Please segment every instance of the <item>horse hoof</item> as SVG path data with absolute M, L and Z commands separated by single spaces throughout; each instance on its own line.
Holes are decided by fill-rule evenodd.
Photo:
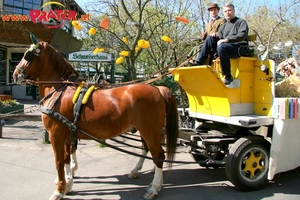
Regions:
M 143 197 L 145 199 L 152 199 L 150 200 L 155 199 L 158 197 L 158 193 L 155 191 L 151 189 L 149 189 Z
M 128 178 L 133 179 L 135 179 L 139 177 L 139 173 L 131 172 L 132 173 L 128 174 Z
M 67 183 L 67 189 L 66 194 L 67 194 L 72 191 L 73 183 L 73 178 L 70 178 Z
M 63 198 L 64 194 L 57 192 L 59 191 L 54 191 L 54 192 L 49 199 L 50 200 L 59 200 Z

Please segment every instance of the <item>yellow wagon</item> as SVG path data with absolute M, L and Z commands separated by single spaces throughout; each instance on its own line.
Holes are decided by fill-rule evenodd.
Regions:
M 180 136 L 187 141 L 185 143 L 191 146 L 191 153 L 193 157 L 201 166 L 210 167 L 216 167 L 225 166 L 225 171 L 228 178 L 238 189 L 245 191 L 255 190 L 263 188 L 276 173 L 289 170 L 288 168 L 277 170 L 278 165 L 281 169 L 280 162 L 286 158 L 278 158 L 276 151 L 284 151 L 277 147 L 283 144 L 274 140 L 285 133 L 294 134 L 287 130 L 285 123 L 299 131 L 300 128 L 298 116 L 295 112 L 299 106 L 294 103 L 288 104 L 294 100 L 287 98 L 284 99 L 275 97 L 275 63 L 271 60 L 266 60 L 262 61 L 255 57 L 241 57 L 236 59 L 231 59 L 231 69 L 234 80 L 231 84 L 226 86 L 222 80 L 222 76 L 220 72 L 220 63 L 216 59 L 211 66 L 207 65 L 169 69 L 173 76 L 175 81 L 178 82 L 187 94 L 189 106 L 185 112 L 180 112 L 181 115 L 188 115 L 188 118 L 196 121 L 196 126 L 189 130 L 182 128 Z M 289 168 L 292 169 L 300 165 L 299 160 Z M 288 102 L 283 104 L 279 102 Z

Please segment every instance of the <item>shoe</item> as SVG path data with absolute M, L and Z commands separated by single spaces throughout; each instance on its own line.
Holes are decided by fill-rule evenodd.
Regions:
M 230 75 L 226 75 L 224 80 L 223 81 L 225 85 L 229 85 L 233 80 L 233 77 Z
M 191 66 L 192 62 L 190 61 L 186 62 L 183 64 L 183 67 L 187 67 Z
M 195 62 L 190 64 L 190 66 L 198 66 L 203 65 L 201 62 L 197 61 L 195 61 Z

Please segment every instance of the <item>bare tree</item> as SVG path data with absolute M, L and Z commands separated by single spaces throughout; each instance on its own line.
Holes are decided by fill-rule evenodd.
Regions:
M 97 31 L 96 35 L 90 37 L 86 45 L 92 45 L 96 47 L 105 47 L 105 49 L 116 56 L 123 50 L 129 51 L 129 55 L 121 65 L 128 75 L 129 79 L 136 79 L 137 75 L 137 70 L 142 69 L 148 73 L 155 71 L 171 64 L 175 65 L 174 60 L 181 56 L 191 48 L 191 42 L 193 38 L 199 37 L 209 19 L 209 14 L 207 10 L 207 5 L 212 1 L 206 0 L 201 0 L 197 1 L 189 0 L 176 1 L 162 0 L 91 0 L 84 9 L 92 15 L 92 21 L 87 24 L 85 31 L 87 32 L 90 27 L 97 27 L 99 30 L 99 23 L 104 17 L 108 17 L 110 21 L 110 28 L 104 31 L 102 30 Z M 254 33 L 258 36 L 255 45 L 263 44 L 269 49 L 280 41 L 292 40 L 295 42 L 299 41 L 299 0 L 294 0 L 270 6 L 268 1 L 263 2 L 256 0 L 243 1 L 241 0 L 234 1 L 237 16 L 246 19 L 249 25 L 250 33 Z M 150 48 L 136 50 L 139 39 L 144 39 L 150 42 Z M 174 16 L 182 16 L 189 19 L 189 24 L 184 24 L 179 22 L 174 19 Z M 172 43 L 166 43 L 160 39 L 164 34 L 172 39 Z M 215 1 L 221 8 L 224 1 Z M 122 40 L 123 36 L 128 39 L 128 44 Z M 222 8 L 220 14 L 222 17 Z
M 168 0 L 158 0 L 154 1 L 146 0 L 139 0 L 135 1 L 131 0 L 98 0 L 93 3 L 93 7 L 89 6 L 88 12 L 92 13 L 94 17 L 85 30 L 87 32 L 90 27 L 97 27 L 102 18 L 106 16 L 110 19 L 110 27 L 105 31 L 101 31 L 91 38 L 89 39 L 93 39 L 94 46 L 104 46 L 113 53 L 118 54 L 121 50 L 125 50 L 129 52 L 129 55 L 121 65 L 128 71 L 129 78 L 136 79 L 136 70 L 141 67 L 149 71 L 160 69 L 172 61 L 176 52 L 182 52 L 185 46 L 186 41 L 185 38 L 189 38 L 189 33 L 193 25 L 180 23 L 174 20 L 174 16 L 179 15 L 188 18 L 192 14 L 187 11 L 193 1 L 175 2 L 170 5 Z M 150 42 L 150 47 L 147 49 L 136 49 L 139 40 L 144 39 Z M 166 35 L 173 39 L 171 43 L 167 43 L 161 40 L 163 35 Z M 125 36 L 128 40 L 127 44 L 121 39 Z M 90 40 L 87 44 L 91 44 Z
M 256 45 L 263 44 L 267 50 L 272 50 L 274 46 L 280 42 L 285 42 L 290 40 L 296 43 L 299 41 L 299 32 L 300 30 L 298 20 L 299 22 L 299 5 L 300 1 L 290 0 L 292 1 L 281 3 L 276 4 L 278 5 L 270 5 L 270 2 L 258 3 L 250 0 L 249 5 L 253 5 L 257 4 L 262 6 L 248 6 L 244 4 L 243 8 L 247 7 L 248 9 L 242 9 L 242 15 L 246 16 L 245 20 L 247 20 L 252 33 L 256 33 L 257 37 Z

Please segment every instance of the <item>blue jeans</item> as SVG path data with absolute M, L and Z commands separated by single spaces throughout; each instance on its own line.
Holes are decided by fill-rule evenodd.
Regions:
M 201 50 L 196 60 L 196 61 L 202 63 L 200 64 L 205 64 L 209 54 L 210 54 L 212 50 L 215 52 L 217 45 L 217 41 L 219 40 L 218 37 L 207 36 L 207 37 L 204 42 Z
M 238 52 L 240 45 L 227 43 L 223 43 L 217 46 L 217 51 L 219 58 L 220 56 L 220 62 L 223 76 L 224 75 L 231 75 L 230 62 L 230 58 L 236 58 L 240 57 Z

